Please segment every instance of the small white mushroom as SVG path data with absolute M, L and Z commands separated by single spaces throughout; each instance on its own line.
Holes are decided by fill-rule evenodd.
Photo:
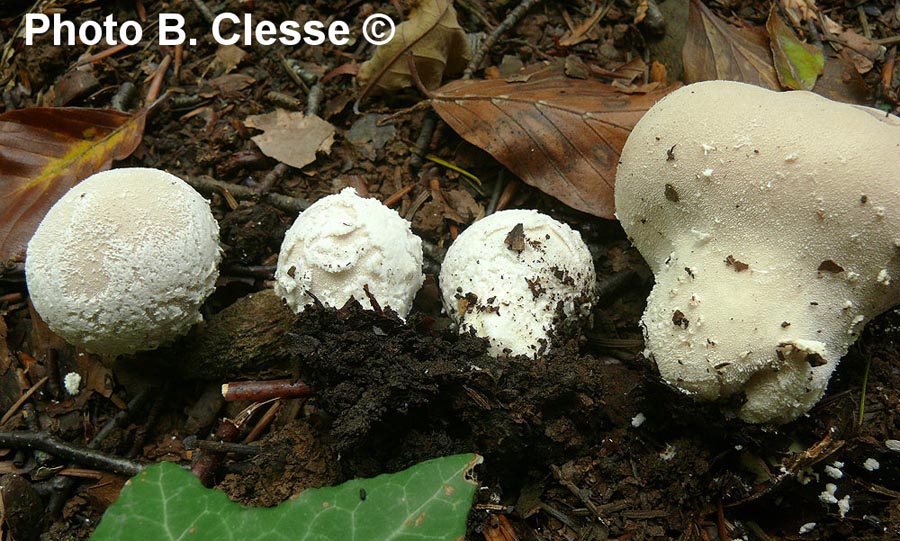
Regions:
M 578 233 L 565 224 L 532 210 L 508 210 L 493 214 L 473 224 L 458 237 L 448 250 L 441 268 L 440 283 L 445 310 L 458 323 L 460 332 L 472 332 L 489 339 L 491 353 L 536 356 L 548 351 L 555 336 L 565 333 L 567 327 L 580 325 L 589 313 L 594 297 L 595 274 L 591 254 Z
M 346 188 L 339 193 L 322 198 L 302 213 L 286 233 L 277 262 L 275 291 L 295 313 L 300 313 L 316 299 L 325 305 L 340 308 L 352 297 L 368 310 L 373 308 L 365 287 L 381 308 L 390 307 L 404 320 L 411 309 L 414 298 L 424 281 L 422 270 L 423 255 L 421 239 L 412 233 L 409 222 L 375 199 L 359 197 L 353 188 Z
M 889 276 L 900 275 L 900 255 L 894 243 L 900 233 L 900 119 L 872 109 L 833 102 L 808 92 L 779 93 L 736 82 L 713 81 L 684 86 L 657 103 L 634 128 L 622 152 L 616 183 L 617 217 L 655 274 L 656 282 L 642 320 L 647 348 L 665 380 L 699 399 L 713 400 L 743 393 L 746 398 L 738 413 L 747 422 L 784 423 L 805 413 L 822 397 L 831 374 L 867 321 L 900 301 L 900 286 Z M 713 182 L 692 173 L 715 167 Z M 677 144 L 676 170 L 665 152 Z M 684 268 L 696 269 L 695 277 L 683 284 Z M 723 149 L 707 156 L 702 143 Z M 704 243 L 697 242 L 697 230 L 710 236 Z
M 26 280 L 34 307 L 51 329 L 70 342 L 95 353 L 120 354 L 152 349 L 184 333 L 202 319 L 199 308 L 215 287 L 221 253 L 218 241 L 218 226 L 205 199 L 180 178 L 160 170 L 141 168 L 122 168 L 95 174 L 73 187 L 47 213 L 29 243 L 26 261 Z

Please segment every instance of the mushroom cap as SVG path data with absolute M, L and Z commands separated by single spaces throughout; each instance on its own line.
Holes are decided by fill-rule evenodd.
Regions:
M 657 103 L 635 127 L 625 145 L 617 173 L 616 196 L 617 217 L 657 277 L 643 320 L 647 347 L 665 380 L 700 398 L 714 399 L 744 392 L 747 398 L 738 415 L 751 422 L 786 422 L 806 412 L 823 395 L 829 376 L 865 323 L 900 300 L 900 119 L 876 110 L 834 102 L 808 92 L 779 93 L 736 82 L 712 81 L 683 86 Z
M 457 238 L 447 251 L 440 273 L 440 284 L 444 309 L 458 323 L 460 332 L 471 332 L 490 340 L 490 353 L 535 356 L 548 352 L 553 337 L 564 332 L 564 327 L 578 324 L 587 318 L 594 298 L 595 274 L 592 257 L 580 234 L 568 226 L 534 210 L 507 210 L 493 214 L 474 223 Z
M 28 244 L 26 263 L 27 283 L 33 306 L 52 330 L 70 342 L 95 353 L 120 354 L 153 349 L 185 332 L 201 319 L 199 308 L 215 287 L 221 255 L 218 240 L 218 227 L 207 202 L 193 188 L 177 177 L 161 170 L 142 168 L 121 168 L 95 174 L 73 187 L 48 212 Z
M 316 299 L 326 305 L 339 308 L 353 297 L 366 309 L 374 308 L 364 289 L 365 285 L 382 308 L 390 307 L 404 320 L 412 308 L 413 299 L 425 280 L 422 271 L 423 255 L 421 239 L 411 232 L 410 223 L 377 200 L 359 197 L 353 188 L 346 188 L 339 193 L 322 198 L 302 213 L 287 232 L 281 247 L 277 264 L 275 290 L 295 313 L 300 313 Z

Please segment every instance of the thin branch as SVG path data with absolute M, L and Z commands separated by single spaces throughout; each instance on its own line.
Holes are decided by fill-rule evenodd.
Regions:
M 93 468 L 129 476 L 135 475 L 144 469 L 144 465 L 137 462 L 90 449 L 69 444 L 46 432 L 0 432 L 0 447 L 36 449 L 75 463 Z
M 512 10 L 498 27 L 491 32 L 481 45 L 479 49 L 473 56 L 463 74 L 463 79 L 470 79 L 479 68 L 485 57 L 490 50 L 502 36 L 518 23 L 528 10 L 542 0 L 523 0 L 519 6 Z
M 200 192 L 206 194 L 218 193 L 220 194 L 229 193 L 237 200 L 262 200 L 273 206 L 289 213 L 297 214 L 309 207 L 310 203 L 304 199 L 273 193 L 259 194 L 255 189 L 244 186 L 222 182 L 208 176 L 190 177 L 184 179 L 190 185 Z

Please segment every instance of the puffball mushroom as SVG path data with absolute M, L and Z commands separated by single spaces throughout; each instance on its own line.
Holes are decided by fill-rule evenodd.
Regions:
M 120 354 L 153 349 L 182 334 L 201 319 L 200 306 L 215 288 L 221 254 L 218 239 L 218 226 L 206 200 L 180 178 L 160 170 L 143 168 L 121 168 L 95 174 L 73 187 L 49 210 L 28 244 L 25 269 L 28 288 L 34 307 L 51 329 L 68 341 L 95 353 Z
M 595 275 L 591 254 L 578 233 L 568 226 L 534 210 L 508 210 L 495 213 L 473 224 L 458 237 L 447 251 L 440 273 L 440 284 L 444 309 L 458 325 L 460 332 L 471 332 L 489 339 L 491 353 L 534 356 L 542 354 L 549 350 L 553 338 L 568 326 L 577 325 L 589 314 L 594 295 Z
M 617 217 L 654 272 L 656 281 L 642 319 L 647 349 L 665 380 L 700 399 L 711 400 L 743 393 L 746 398 L 737 415 L 750 423 L 784 423 L 804 414 L 822 397 L 831 373 L 869 320 L 900 301 L 900 119 L 877 110 L 834 102 L 808 92 L 778 93 L 741 83 L 714 81 L 683 86 L 657 103 L 636 125 L 622 151 L 615 190 Z
M 340 307 L 353 297 L 369 310 L 373 308 L 365 287 L 381 307 L 390 307 L 404 320 L 411 309 L 414 298 L 424 281 L 422 270 L 423 254 L 421 239 L 411 232 L 410 223 L 377 200 L 359 197 L 353 188 L 346 188 L 339 193 L 322 198 L 302 213 L 286 233 L 277 262 L 275 291 L 295 313 L 300 313 L 316 299 L 327 306 Z

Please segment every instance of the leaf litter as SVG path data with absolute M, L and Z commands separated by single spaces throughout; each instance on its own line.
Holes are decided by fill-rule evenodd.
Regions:
M 488 152 L 523 180 L 574 208 L 604 218 L 612 218 L 614 211 L 613 193 L 616 167 L 621 150 L 630 131 L 650 106 L 675 87 L 628 94 L 595 79 L 574 79 L 565 76 L 558 65 L 542 66 L 516 76 L 513 81 L 499 79 L 454 81 L 435 91 L 431 101 L 432 106 L 457 133 L 472 144 Z

